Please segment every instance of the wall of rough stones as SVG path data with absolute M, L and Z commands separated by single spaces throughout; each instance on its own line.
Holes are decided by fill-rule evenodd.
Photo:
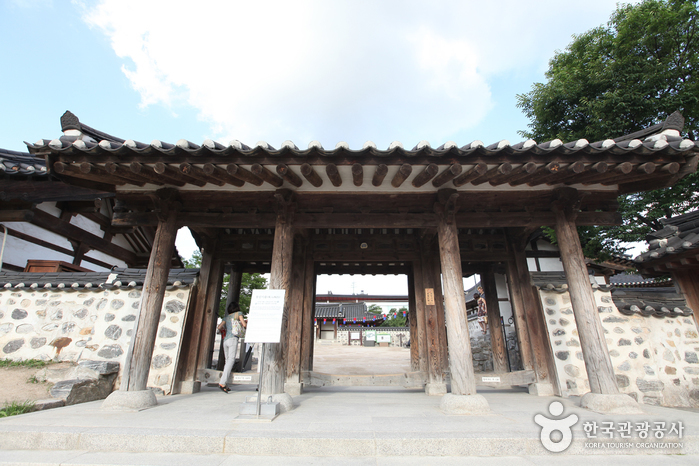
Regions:
M 0 288 L 0 359 L 24 360 L 33 359 L 78 362 L 82 360 L 102 360 L 120 362 L 120 370 L 117 387 L 132 335 L 132 331 L 139 312 L 141 289 L 132 287 L 106 289 L 39 288 Z M 148 386 L 159 389 L 165 394 L 171 393 L 173 381 L 191 289 L 187 286 L 167 288 L 160 319 L 148 382 Z
M 689 407 L 699 407 L 699 337 L 694 316 L 663 316 L 623 315 L 615 306 L 610 291 L 596 287 L 594 294 L 600 317 L 606 337 L 606 341 L 620 391 L 628 394 L 641 403 L 666 406 Z M 539 291 L 557 371 L 558 380 L 563 396 L 581 395 L 589 391 L 589 384 L 569 296 L 566 290 L 541 287 Z
M 375 330 L 378 332 L 387 332 L 391 334 L 391 341 L 389 346 L 396 346 L 405 345 L 410 339 L 410 332 L 409 328 L 399 327 L 375 327 L 368 330 Z M 337 341 L 343 345 L 349 345 L 349 331 L 357 332 L 361 329 L 358 327 L 338 327 Z M 357 340 L 353 340 L 351 344 L 358 347 L 361 343 Z M 361 328 L 362 332 L 362 338 L 364 338 L 364 332 L 369 329 L 365 328 Z

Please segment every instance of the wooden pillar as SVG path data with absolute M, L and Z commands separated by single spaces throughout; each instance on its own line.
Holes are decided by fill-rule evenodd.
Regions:
M 454 194 L 443 204 L 436 204 L 435 209 L 438 219 L 439 248 L 444 289 L 446 326 L 449 348 L 449 363 L 451 378 L 451 394 L 456 395 L 476 395 L 476 381 L 474 373 L 465 299 L 463 285 L 463 279 L 457 229 L 454 220 L 452 207 L 458 195 Z
M 439 319 L 436 302 L 443 297 L 437 294 L 438 289 L 435 280 L 434 268 L 432 263 L 433 255 L 433 246 L 435 238 L 434 232 L 426 231 L 421 242 L 421 251 L 422 279 L 425 296 L 425 328 L 428 382 L 426 389 L 428 394 L 440 395 L 446 393 L 446 382 L 445 384 L 440 344 Z
M 149 260 L 140 303 L 138 320 L 133 331 L 133 339 L 126 356 L 120 391 L 141 391 L 147 389 L 148 376 L 157 333 L 166 286 L 173 254 L 177 229 L 177 211 L 179 204 L 175 199 L 176 191 L 159 191 L 159 196 L 156 203 L 160 210 L 159 221 Z
M 672 272 L 672 278 L 679 286 L 681 293 L 683 294 L 689 308 L 695 311 L 695 317 L 698 310 L 699 312 L 699 277 L 696 272 L 686 271 L 680 272 Z
M 481 275 L 481 280 L 485 296 L 484 297 L 487 307 L 488 327 L 490 334 L 493 359 L 494 372 L 508 372 L 506 349 L 502 328 L 501 317 L 497 292 L 497 288 L 494 274 L 495 274 L 494 266 L 490 264 Z
M 411 371 L 420 371 L 418 335 L 418 330 L 416 312 L 416 303 L 415 280 L 414 273 L 412 269 L 408 273 L 408 314 L 410 337 L 410 349 Z
M 293 247 L 291 287 L 291 303 L 289 308 L 288 329 L 288 346 L 286 354 L 286 372 L 285 391 L 293 395 L 301 395 L 301 374 L 302 356 L 301 352 L 303 329 L 303 320 L 305 289 L 304 283 L 307 240 L 303 232 L 296 232 L 293 242 Z
M 578 198 L 577 190 L 570 188 L 559 188 L 554 194 L 553 210 L 556 217 L 555 231 L 568 284 L 568 292 L 570 297 L 589 381 L 591 393 L 612 395 L 619 393 L 613 368 L 606 344 L 604 332 L 600 321 L 575 222 Z
M 517 268 L 513 258 L 509 258 L 506 264 L 507 272 L 508 287 L 512 306 L 518 345 L 524 370 L 533 370 L 534 366 L 528 328 L 526 319 L 526 315 L 523 302 L 521 286 L 517 278 Z
M 201 334 L 197 364 L 198 369 L 208 368 L 211 364 L 215 337 L 215 332 L 218 316 L 218 312 L 224 272 L 224 265 L 219 253 L 220 244 L 220 240 L 217 235 L 213 241 L 211 241 L 213 258 L 211 262 L 211 268 L 210 275 L 205 292 L 205 298 L 206 302 L 204 310 L 201 330 Z
M 314 263 L 312 245 L 308 244 L 306 248 L 306 255 L 304 263 L 304 293 L 302 323 L 301 358 L 301 371 L 310 371 L 313 367 L 313 344 L 314 338 L 313 331 L 314 327 L 313 324 L 315 304 L 315 284 L 316 280 Z
M 543 390 L 537 390 L 537 394 L 547 395 L 557 392 L 557 382 L 554 376 L 555 370 L 550 344 L 538 293 L 531 282 L 525 251 L 526 241 L 515 241 L 512 237 L 508 237 L 513 261 L 514 273 L 511 277 L 513 281 L 513 288 L 517 290 L 521 297 L 528 333 L 527 337 L 531 348 L 532 360 L 538 386 Z M 550 384 L 550 389 L 546 390 L 542 384 Z M 522 337 L 523 342 L 526 337 Z
M 428 366 L 427 335 L 426 329 L 427 325 L 426 309 L 425 286 L 423 279 L 423 269 L 421 260 L 415 260 L 412 265 L 415 301 L 415 321 L 416 333 L 414 338 L 411 333 L 411 351 L 413 344 L 417 349 L 417 356 L 418 370 L 422 372 L 428 372 Z
M 285 371 L 284 359 L 287 348 L 288 322 L 292 298 L 291 287 L 293 247 L 294 239 L 292 223 L 293 223 L 293 207 L 290 193 L 279 190 L 275 195 L 277 202 L 277 217 L 275 227 L 275 234 L 272 255 L 270 282 L 270 289 L 286 290 L 282 320 L 280 343 L 264 343 L 264 372 L 262 376 L 261 392 L 263 396 L 280 394 L 284 393 Z
M 183 368 L 180 372 L 180 378 L 181 384 L 180 393 L 193 393 L 199 391 L 198 383 L 195 382 L 197 375 L 200 345 L 207 301 L 207 291 L 209 287 L 209 281 L 213 278 L 212 267 L 215 256 L 215 241 L 207 237 L 203 237 L 204 245 L 196 296 L 192 300 L 193 304 L 190 312 L 187 317 L 186 329 L 181 348 L 181 357 Z
M 437 320 L 437 331 L 439 347 L 439 354 L 442 372 L 445 373 L 449 370 L 448 351 L 448 340 L 446 331 L 445 310 L 444 300 L 442 286 L 442 281 L 441 264 L 439 258 L 439 245 L 434 244 L 432 253 L 430 256 L 431 268 L 431 272 L 434 278 L 433 280 L 435 299 L 435 308 Z M 463 279 L 461 287 L 463 292 Z

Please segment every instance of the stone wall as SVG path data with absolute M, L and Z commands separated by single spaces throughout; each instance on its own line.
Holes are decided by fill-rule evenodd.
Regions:
M 594 294 L 600 317 L 606 337 L 606 341 L 620 391 L 628 394 L 640 402 L 647 404 L 683 407 L 699 407 L 699 337 L 694 315 L 663 316 L 625 315 L 619 312 L 614 302 L 610 291 L 596 287 Z M 539 292 L 545 316 L 562 396 L 581 395 L 589 391 L 589 384 L 569 295 L 563 288 L 549 289 L 542 287 Z
M 386 332 L 391 334 L 391 341 L 389 346 L 400 346 L 402 342 L 403 347 L 410 340 L 410 332 L 409 328 L 401 327 L 374 327 L 370 328 L 350 327 L 338 327 L 337 342 L 347 346 L 349 342 L 349 331 L 355 332 L 362 331 L 362 338 L 364 338 L 364 332 L 367 330 L 375 330 L 382 333 Z M 353 340 L 352 345 L 356 346 L 360 345 L 359 340 Z
M 122 369 L 129 346 L 134 325 L 138 317 L 141 294 L 141 288 L 129 287 L 107 289 L 35 288 L 19 287 L 0 289 L 0 359 L 24 360 L 33 359 L 78 362 L 84 360 L 102 360 L 119 362 Z M 171 393 L 174 372 L 176 368 L 184 323 L 192 289 L 188 286 L 168 287 L 165 296 L 147 386 L 159 389 L 166 394 Z
M 483 335 L 479 327 L 475 333 L 471 333 L 471 338 L 470 338 L 473 357 L 474 372 L 489 372 L 494 370 L 493 366 L 492 347 L 490 332 Z M 507 340 L 506 344 L 509 357 L 509 364 L 513 371 L 522 370 L 521 358 L 517 344 L 515 330 L 511 327 L 506 327 Z

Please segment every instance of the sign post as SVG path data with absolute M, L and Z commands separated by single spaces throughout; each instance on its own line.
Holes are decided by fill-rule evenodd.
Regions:
M 256 407 L 256 415 L 259 419 L 262 391 L 262 385 L 264 366 L 265 343 L 280 343 L 281 339 L 281 330 L 283 314 L 285 290 L 267 290 L 253 289 L 246 333 L 246 343 L 258 343 L 262 344 L 262 348 L 259 363 L 259 372 L 258 393 Z

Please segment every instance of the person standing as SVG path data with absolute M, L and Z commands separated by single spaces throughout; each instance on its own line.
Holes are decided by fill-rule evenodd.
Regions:
M 224 317 L 222 321 L 218 326 L 219 331 L 225 331 L 224 341 L 223 343 L 225 359 L 225 364 L 219 384 L 219 388 L 227 394 L 230 390 L 227 385 L 227 383 L 236 358 L 237 348 L 239 338 L 243 337 L 247 324 L 237 302 L 233 300 L 228 306 Z
M 477 310 L 478 322 L 484 335 L 487 333 L 487 306 L 483 294 L 483 289 L 479 286 L 478 292 L 474 294 L 474 297 L 477 301 Z

